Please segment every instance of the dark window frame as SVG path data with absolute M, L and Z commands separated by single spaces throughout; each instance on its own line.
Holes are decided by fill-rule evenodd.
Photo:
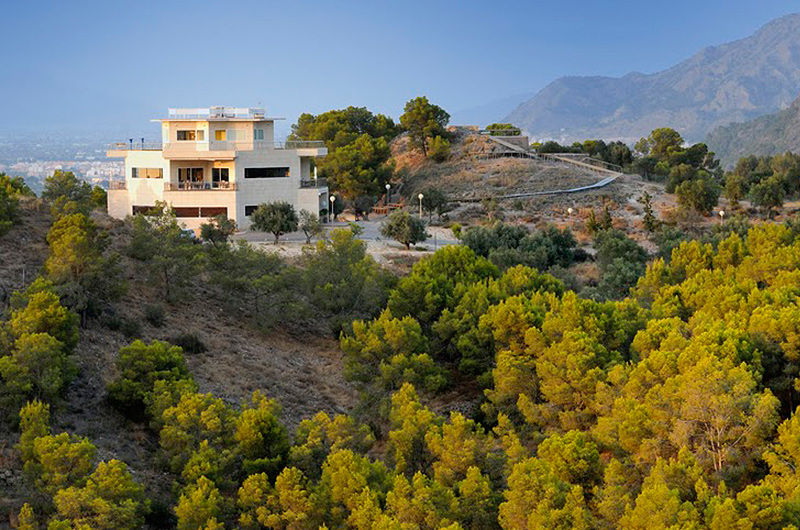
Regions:
M 244 178 L 247 179 L 276 178 L 289 178 L 291 175 L 291 167 L 250 167 L 244 169 Z

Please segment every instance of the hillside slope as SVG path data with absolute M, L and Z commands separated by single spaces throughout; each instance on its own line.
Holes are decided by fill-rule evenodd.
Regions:
M 621 139 L 632 142 L 657 127 L 669 126 L 678 129 L 687 141 L 699 141 L 717 126 L 744 121 L 787 107 L 797 95 L 797 88 L 800 83 L 800 13 L 773 20 L 750 37 L 702 50 L 694 56 L 666 70 L 649 75 L 632 73 L 620 78 L 602 77 L 566 77 L 555 80 L 512 112 L 504 121 L 510 121 L 528 131 L 534 139 L 551 138 L 573 141 L 589 138 Z
M 452 140 L 451 154 L 447 162 L 437 163 L 425 159 L 420 152 L 410 149 L 407 136 L 402 136 L 392 144 L 392 151 L 397 164 L 398 173 L 402 175 L 408 196 L 413 196 L 426 188 L 437 188 L 453 200 L 477 199 L 508 194 L 545 191 L 591 185 L 599 180 L 597 174 L 577 168 L 567 167 L 531 159 L 494 157 L 504 149 L 487 138 L 464 128 L 451 128 Z
M 787 151 L 800 152 L 800 97 L 789 108 L 774 114 L 766 115 L 744 123 L 734 123 L 727 126 L 720 127 L 711 132 L 707 139 L 708 146 L 720 157 L 724 165 L 732 165 L 741 157 L 749 155 L 772 155 L 782 153 Z
M 199 281 L 193 286 L 194 296 L 187 302 L 164 304 L 161 295 L 141 269 L 141 263 L 122 255 L 123 280 L 128 284 L 127 294 L 114 305 L 113 314 L 139 324 L 139 330 L 127 335 L 104 319 L 89 319 L 80 330 L 80 340 L 71 357 L 78 370 L 64 397 L 53 409 L 52 425 L 55 432 L 66 431 L 89 438 L 97 447 L 101 459 L 124 460 L 147 487 L 152 499 L 167 498 L 170 485 L 156 460 L 157 434 L 125 418 L 107 399 L 106 385 L 117 376 L 115 365 L 119 350 L 138 337 L 148 343 L 154 340 L 171 341 L 183 334 L 195 335 L 205 346 L 207 351 L 186 355 L 188 367 L 201 392 L 212 392 L 229 404 L 238 405 L 258 389 L 281 404 L 281 420 L 291 428 L 321 410 L 330 413 L 348 412 L 357 401 L 356 390 L 343 378 L 342 355 L 335 339 L 306 336 L 301 339 L 281 332 L 264 333 L 253 328 L 239 316 L 223 309 L 209 287 Z M 8 294 L 30 284 L 41 272 L 49 251 L 45 237 L 52 221 L 49 212 L 38 200 L 29 202 L 21 211 L 21 223 L 0 239 L 0 314 L 8 307 Z M 14 449 L 19 433 L 0 426 L 0 476 L 0 529 L 24 499 L 32 498 L 33 492 L 23 479 L 21 463 Z M 112 247 L 121 252 L 129 242 L 129 231 L 120 223 L 103 214 L 93 213 L 94 221 L 108 230 Z M 166 311 L 162 326 L 154 326 L 143 316 L 148 305 L 163 305 Z

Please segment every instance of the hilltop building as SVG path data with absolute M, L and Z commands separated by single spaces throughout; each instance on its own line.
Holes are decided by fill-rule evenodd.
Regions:
M 270 118 L 259 108 L 210 107 L 169 109 L 167 118 L 152 121 L 161 123 L 161 143 L 129 142 L 111 144 L 106 155 L 110 157 L 123 157 L 125 161 L 125 180 L 111 180 L 108 196 L 108 211 L 115 219 L 146 212 L 158 201 L 165 201 L 171 205 L 179 221 L 194 230 L 214 215 L 225 214 L 242 228 L 249 227 L 249 216 L 262 202 L 287 201 L 298 211 L 304 209 L 318 214 L 328 206 L 328 189 L 323 179 L 315 179 L 310 159 L 328 154 L 323 142 L 274 142 L 274 121 L 280 118 Z

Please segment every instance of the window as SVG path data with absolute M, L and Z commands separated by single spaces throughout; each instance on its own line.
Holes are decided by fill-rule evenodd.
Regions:
M 163 168 L 132 168 L 132 178 L 146 178 L 159 179 L 163 178 Z
M 200 217 L 208 218 L 213 217 L 219 215 L 223 215 L 227 216 L 227 207 L 200 207 Z
M 290 176 L 290 167 L 269 167 L 267 168 L 245 168 L 245 178 L 284 178 Z
M 257 129 L 254 129 L 254 140 L 259 141 L 263 141 L 264 139 L 264 130 L 259 128 L 255 128 Z
M 199 207 L 173 207 L 173 212 L 177 218 L 195 218 L 199 217 Z
M 226 135 L 227 130 L 216 130 L 215 133 L 215 140 L 218 141 L 225 141 L 227 140 Z
M 177 130 L 177 141 L 204 141 L 204 130 L 200 129 L 196 130 Z
M 149 215 L 155 210 L 156 210 L 155 206 L 150 206 L 132 205 L 132 211 L 133 215 Z
M 179 182 L 201 182 L 204 180 L 203 175 L 203 168 L 178 168 L 178 178 Z
M 229 168 L 212 168 L 212 182 L 218 182 L 222 181 L 225 182 L 229 182 Z
M 218 215 L 227 215 L 227 207 L 174 207 L 173 211 L 178 218 L 209 218 Z
M 260 205 L 246 205 L 245 208 L 245 216 L 250 217 L 255 211 L 259 206 Z

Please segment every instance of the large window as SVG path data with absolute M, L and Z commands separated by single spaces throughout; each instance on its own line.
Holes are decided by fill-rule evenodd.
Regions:
M 215 133 L 215 140 L 218 141 L 226 141 L 227 139 L 226 130 L 216 130 Z
M 174 207 L 173 210 L 177 218 L 208 218 L 220 215 L 227 215 L 227 207 Z
M 148 178 L 159 179 L 163 178 L 163 168 L 132 168 L 132 178 Z
M 254 140 L 259 141 L 263 141 L 264 139 L 264 130 L 260 128 L 256 128 L 255 130 L 254 128 Z
M 245 208 L 245 216 L 250 217 L 260 205 L 246 205 Z
M 212 168 L 212 178 L 213 182 L 229 182 L 229 168 Z
M 177 130 L 177 141 L 204 141 L 204 130 L 200 129 L 196 130 Z
M 245 168 L 245 178 L 282 178 L 290 176 L 290 167 L 263 167 L 261 168 Z

